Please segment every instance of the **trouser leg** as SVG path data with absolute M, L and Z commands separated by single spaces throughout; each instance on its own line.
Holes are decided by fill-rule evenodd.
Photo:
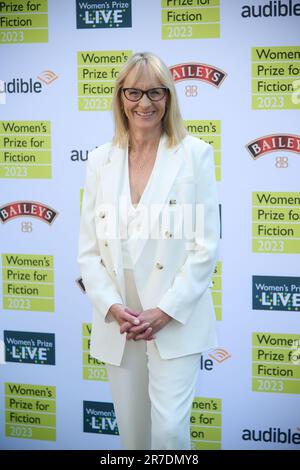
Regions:
M 201 354 L 195 354 L 173 359 L 161 359 L 160 355 L 154 342 L 151 341 L 147 343 L 148 366 L 149 372 L 149 391 L 151 402 L 152 442 L 151 447 L 153 449 L 183 450 L 191 448 L 190 437 L 190 416 L 192 404 L 194 397 L 196 384 L 199 371 L 200 358 Z
M 151 448 L 151 408 L 148 390 L 148 377 L 146 347 L 145 341 L 138 341 L 128 340 L 126 344 L 120 367 L 107 364 L 108 375 L 120 436 L 124 449 L 129 450 L 147 450 Z M 142 308 L 137 292 L 133 272 L 131 269 L 125 269 L 124 274 L 127 306 L 141 312 Z
M 144 341 L 136 341 L 127 341 L 121 366 L 115 366 L 107 364 L 108 377 L 120 436 L 124 450 L 147 450 L 151 448 L 151 409 L 148 388 L 148 374 L 147 367 L 146 346 Z

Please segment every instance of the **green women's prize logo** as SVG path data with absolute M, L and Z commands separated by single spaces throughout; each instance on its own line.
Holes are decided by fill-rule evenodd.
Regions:
M 215 38 L 220 38 L 220 0 L 161 0 L 162 35 L 162 40 L 190 39 Z
M 2 254 L 2 268 L 3 290 L 3 309 L 8 310 L 37 311 L 50 312 L 54 312 L 54 261 L 53 256 L 47 255 Z
M 13 1 L 0 1 L 0 44 L 25 43 L 39 43 L 48 42 L 48 0 L 17 0 Z
M 300 192 L 253 192 L 252 197 L 252 246 L 253 252 L 258 253 L 296 254 L 300 252 Z
M 51 146 L 51 125 L 50 121 L 0 121 L 0 178 L 25 178 L 29 179 L 52 178 Z
M 91 328 L 91 324 L 83 323 L 82 326 L 82 334 L 83 356 L 83 380 L 93 380 L 106 381 L 108 380 L 107 371 L 104 363 L 94 358 L 90 355 L 90 344 Z
M 118 51 L 79 51 L 77 55 L 78 71 L 78 107 L 79 111 L 106 111 L 111 109 L 112 98 L 115 85 L 115 81 L 119 73 L 120 68 L 127 60 L 132 52 L 128 50 L 122 50 Z
M 216 180 L 221 181 L 221 120 L 185 120 L 185 125 L 189 133 L 208 143 L 213 146 L 214 150 L 214 157 Z
M 252 48 L 252 109 L 263 110 L 300 109 L 300 46 L 277 46 L 275 47 L 256 47 Z
M 222 399 L 195 397 L 192 406 L 190 420 L 190 431 L 192 450 L 221 450 L 222 428 Z
M 254 332 L 252 338 L 252 356 L 253 362 L 252 371 L 253 375 L 252 380 L 252 390 L 258 392 L 300 394 L 300 335 L 294 334 L 284 334 L 261 332 Z
M 56 441 L 56 387 L 52 386 L 37 385 L 13 383 L 5 383 L 5 436 L 10 437 L 27 439 Z

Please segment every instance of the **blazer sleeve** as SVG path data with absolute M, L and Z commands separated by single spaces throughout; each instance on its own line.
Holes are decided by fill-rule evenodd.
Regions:
M 95 209 L 97 189 L 99 182 L 97 177 L 96 156 L 92 151 L 88 158 L 80 222 L 78 255 L 77 260 L 86 292 L 93 306 L 101 315 L 107 323 L 112 320 L 109 310 L 112 304 L 117 303 L 123 304 L 122 299 L 116 288 L 105 267 L 101 263 L 101 254 L 98 247 L 95 223 Z
M 166 313 L 183 324 L 187 322 L 189 318 L 192 314 L 198 301 L 209 286 L 211 278 L 217 259 L 217 255 L 220 232 L 219 210 L 213 153 L 213 149 L 211 145 L 205 143 L 205 148 L 197 146 L 196 151 L 199 155 L 194 155 L 196 162 L 196 177 L 197 181 L 196 198 L 196 204 L 200 204 L 203 210 L 203 224 L 197 224 L 192 242 L 192 248 L 179 272 L 177 273 L 171 286 L 164 294 L 157 306 Z

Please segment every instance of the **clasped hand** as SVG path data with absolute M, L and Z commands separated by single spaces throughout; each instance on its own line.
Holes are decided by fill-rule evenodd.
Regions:
M 115 304 L 111 310 L 111 312 L 118 322 L 120 326 L 120 334 L 126 334 L 126 340 L 150 340 L 155 339 L 155 334 L 167 324 L 172 319 L 169 315 L 157 307 L 138 312 L 135 311 L 121 304 Z

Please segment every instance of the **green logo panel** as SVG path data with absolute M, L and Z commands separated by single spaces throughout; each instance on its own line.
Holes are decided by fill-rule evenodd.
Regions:
M 212 278 L 212 285 L 211 289 L 216 318 L 219 321 L 223 320 L 222 319 L 222 262 L 218 261 L 215 267 L 214 272 Z
M 252 192 L 252 248 L 253 252 L 262 253 L 278 253 L 295 254 L 300 253 L 300 192 Z
M 52 386 L 35 385 L 12 383 L 5 383 L 5 436 L 10 437 L 27 439 L 56 441 L 56 388 Z
M 276 393 L 283 393 L 300 394 L 300 335 L 294 334 L 283 334 L 263 332 L 255 332 L 252 336 L 252 358 L 253 362 L 252 369 L 252 390 L 257 392 Z
M 193 0 L 188 2 L 188 6 L 184 5 L 176 0 L 161 0 L 161 7 L 162 35 L 162 40 L 190 39 L 213 38 L 220 38 L 220 0 L 212 0 L 202 1 L 200 5 L 198 0 Z
M 90 355 L 90 344 L 91 328 L 91 324 L 85 322 L 82 326 L 82 345 L 83 349 L 82 353 L 83 353 L 83 380 L 89 380 L 108 381 L 108 377 L 106 368 L 104 363 L 94 358 Z
M 290 110 L 300 109 L 300 65 L 300 46 L 292 46 L 280 47 L 256 47 L 252 48 L 252 109 L 261 110 L 273 110 L 292 109 Z
M 221 181 L 221 120 L 185 120 L 185 125 L 189 133 L 208 143 L 213 146 L 214 150 L 214 156 L 215 168 L 216 180 Z
M 119 51 L 78 51 L 77 58 L 78 69 L 77 73 L 78 83 L 78 107 L 79 111 L 106 111 L 111 109 L 112 98 L 114 90 L 114 84 L 120 69 L 130 56 L 132 52 L 128 50 L 123 50 Z
M 4 254 L 2 254 L 2 269 L 3 291 L 3 309 L 8 310 L 37 311 L 54 312 L 54 261 L 53 256 L 45 255 Z
M 51 123 L 48 121 L 0 121 L 0 178 L 13 178 L 36 179 L 52 178 L 51 141 Z
M 2 7 L 1 12 L 0 39 L 0 44 L 29 43 L 39 43 L 48 42 L 48 0 L 31 1 L 25 0 L 19 0 L 16 2 L 2 2 L 4 6 Z
M 195 397 L 193 402 L 190 420 L 190 429 L 192 449 L 197 450 L 221 450 L 222 428 L 222 403 L 221 399 L 209 398 Z

